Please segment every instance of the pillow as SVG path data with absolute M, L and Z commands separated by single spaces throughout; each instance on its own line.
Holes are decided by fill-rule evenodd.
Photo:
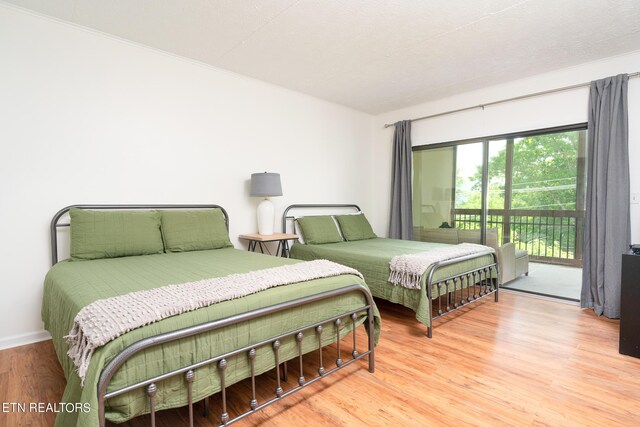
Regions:
M 71 260 L 86 260 L 163 253 L 162 237 L 160 229 L 160 214 L 156 211 L 96 211 L 71 208 L 69 212 L 70 220 Z
M 301 217 L 296 220 L 301 229 L 305 244 L 319 244 L 341 242 L 342 239 L 338 229 L 332 217 L 327 215 L 328 216 L 313 216 Z
M 220 209 L 206 209 L 201 210 L 161 210 L 162 226 L 162 235 L 164 242 L 164 247 L 167 252 L 182 252 L 223 248 L 232 246 L 224 220 L 224 215 Z
M 297 219 L 302 217 L 295 217 L 294 220 L 294 232 L 298 237 L 298 242 L 301 244 L 305 244 L 305 243 L 304 237 L 302 231 L 298 223 Z M 333 220 L 337 229 L 340 234 L 340 240 L 343 241 L 345 240 L 342 235 L 337 222 L 333 216 L 332 218 Z
M 347 241 L 362 240 L 376 238 L 377 236 L 373 231 L 369 223 L 364 214 L 359 214 L 357 215 L 338 215 L 335 217 L 340 227 L 342 234 Z

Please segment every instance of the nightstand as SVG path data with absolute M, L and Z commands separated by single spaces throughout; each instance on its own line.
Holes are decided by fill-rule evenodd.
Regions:
M 298 239 L 297 234 L 275 233 L 271 235 L 263 235 L 257 234 L 247 234 L 239 235 L 239 239 L 248 240 L 248 250 L 255 252 L 257 247 L 259 247 L 261 253 L 265 254 L 265 249 L 269 253 L 264 243 L 277 241 L 278 244 L 275 255 L 289 258 L 289 245 L 288 241 L 291 240 Z

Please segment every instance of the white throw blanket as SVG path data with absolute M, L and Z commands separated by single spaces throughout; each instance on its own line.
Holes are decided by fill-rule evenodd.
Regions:
M 390 263 L 391 272 L 388 281 L 395 285 L 399 285 L 411 289 L 420 289 L 421 278 L 432 265 L 438 262 L 476 253 L 484 252 L 489 253 L 495 252 L 493 248 L 477 244 L 466 243 L 434 249 L 429 251 L 403 255 L 393 257 Z
M 94 350 L 130 330 L 159 321 L 166 318 L 220 302 L 246 296 L 273 287 L 316 279 L 347 274 L 362 276 L 357 270 L 326 260 L 316 260 L 243 273 L 180 284 L 169 285 L 154 289 L 134 292 L 128 294 L 95 301 L 82 309 L 75 317 L 73 327 L 66 339 L 70 346 L 68 354 L 73 360 L 83 384 Z

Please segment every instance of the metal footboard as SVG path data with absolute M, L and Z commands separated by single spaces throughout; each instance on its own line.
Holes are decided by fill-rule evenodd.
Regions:
M 144 388 L 149 399 L 150 425 L 155 427 L 156 407 L 155 397 L 162 380 L 179 375 L 183 376 L 186 384 L 189 416 L 189 426 L 194 426 L 193 409 L 193 383 L 199 369 L 216 363 L 220 381 L 220 390 L 222 401 L 222 410 L 220 414 L 220 425 L 227 425 L 240 420 L 273 403 L 360 359 L 368 356 L 369 371 L 373 373 L 375 368 L 374 351 L 374 306 L 373 299 L 368 289 L 359 283 L 349 286 L 281 303 L 141 340 L 129 346 L 111 360 L 103 370 L 98 383 L 98 400 L 99 422 L 101 427 L 105 427 L 105 403 L 109 399 L 137 389 Z M 204 333 L 293 308 L 343 295 L 352 292 L 359 292 L 366 298 L 366 304 L 360 307 L 315 323 L 303 326 L 252 344 L 183 367 L 112 391 L 107 392 L 108 385 L 115 374 L 124 363 L 139 352 L 158 345 Z M 245 412 L 230 419 L 227 409 L 227 393 L 225 381 L 228 358 L 245 353 L 249 361 L 252 393 Z M 256 385 L 255 362 L 259 348 L 270 348 L 275 357 L 276 385 L 272 398 L 263 402 L 258 402 L 256 395 Z M 282 379 L 279 367 L 281 339 L 294 337 L 297 349 L 296 363 L 299 369 L 298 386 L 285 391 L 282 386 Z M 308 380 L 304 375 L 303 355 L 302 344 L 304 339 L 316 339 L 318 343 L 319 361 L 317 368 L 318 376 Z M 322 354 L 323 325 L 335 324 L 337 353 L 334 367 L 328 368 L 324 366 Z M 343 322 L 352 322 L 353 346 L 349 360 L 343 360 L 340 348 L 340 330 Z M 358 314 L 366 311 L 367 319 L 364 324 L 368 335 L 368 349 L 359 354 L 356 344 L 356 329 Z M 205 412 L 208 411 L 207 398 L 205 400 Z
M 428 276 L 426 281 L 430 320 L 427 332 L 427 337 L 432 338 L 433 330 L 433 320 L 454 311 L 487 295 L 494 294 L 496 303 L 498 302 L 499 292 L 499 270 L 496 253 L 487 251 L 456 258 L 435 263 Z M 439 268 L 454 264 L 459 262 L 482 257 L 488 255 L 492 255 L 493 263 L 455 275 L 439 279 L 434 282 L 434 275 Z M 438 306 L 437 315 L 433 314 L 434 297 L 433 292 L 434 285 L 438 289 L 436 297 Z M 442 302 L 443 295 L 447 298 L 444 306 Z M 473 294 L 470 292 L 473 286 Z

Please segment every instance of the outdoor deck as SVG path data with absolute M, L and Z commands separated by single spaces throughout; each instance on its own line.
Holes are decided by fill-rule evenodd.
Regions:
M 582 272 L 581 268 L 541 263 L 529 262 L 529 276 L 521 276 L 503 286 L 506 289 L 518 290 L 579 301 L 580 297 Z

